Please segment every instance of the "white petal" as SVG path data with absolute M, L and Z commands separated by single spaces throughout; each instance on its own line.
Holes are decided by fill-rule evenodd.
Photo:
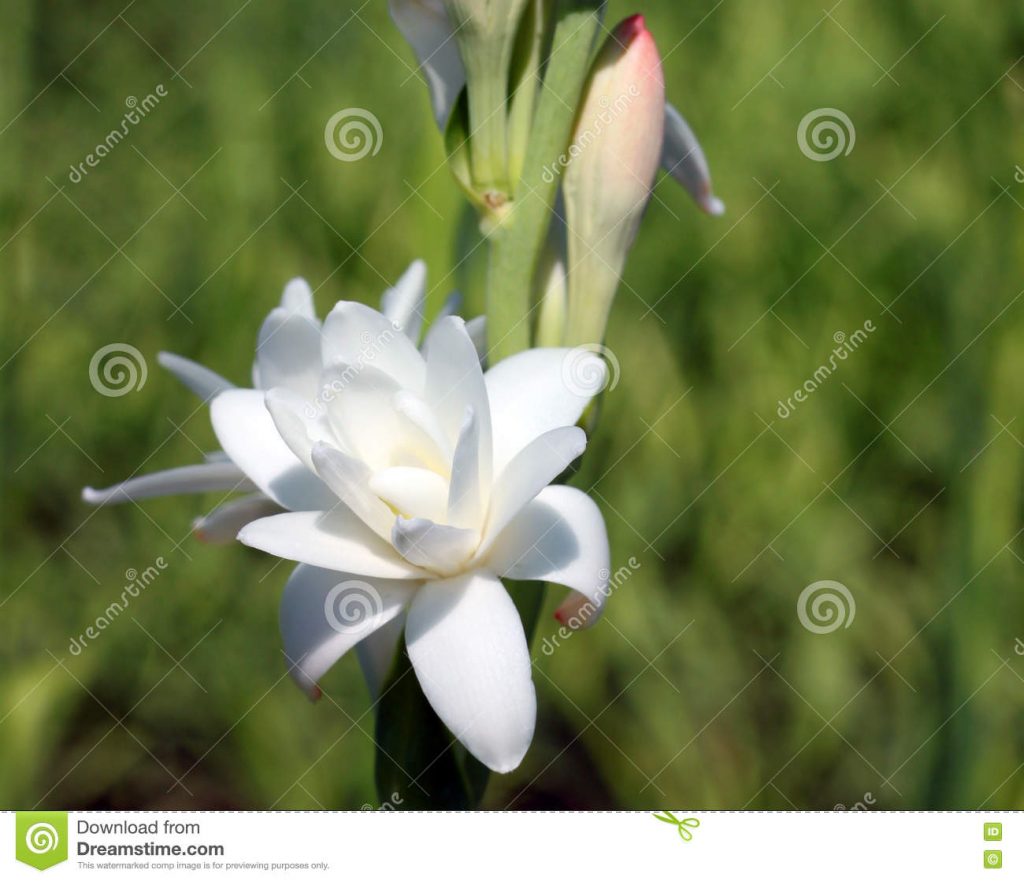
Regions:
M 309 511 L 288 513 L 260 519 L 244 526 L 237 537 L 242 543 L 279 557 L 320 567 L 372 578 L 405 579 L 425 578 L 427 574 L 402 559 L 391 546 L 377 536 L 347 508 L 340 506 L 332 511 Z
M 385 540 L 389 540 L 395 516 L 389 507 L 372 492 L 369 486 L 371 472 L 364 463 L 323 442 L 318 442 L 313 446 L 312 457 L 313 465 L 319 475 L 346 507 L 379 536 Z
M 526 505 L 501 533 L 486 560 L 486 565 L 501 576 L 521 580 L 549 581 L 573 588 L 590 602 L 585 616 L 589 624 L 599 616 L 607 597 L 610 568 L 609 544 L 604 520 L 598 507 L 583 491 L 567 486 L 549 486 Z
M 223 449 L 257 487 L 283 507 L 290 510 L 324 510 L 335 504 L 336 499 L 319 478 L 299 460 L 282 439 L 264 403 L 264 392 L 253 389 L 233 389 L 216 396 L 211 405 L 211 422 Z
M 397 517 L 392 528 L 391 541 L 395 549 L 413 565 L 423 567 L 442 575 L 449 575 L 457 572 L 471 555 L 479 543 L 480 535 L 479 531 L 438 524 L 425 518 L 411 518 Z
M 261 388 L 284 387 L 296 393 L 306 400 L 313 401 L 317 394 L 321 369 L 319 324 L 300 312 L 291 312 L 282 307 L 273 310 L 264 322 L 259 332 L 256 360 Z
M 453 457 L 446 515 L 446 523 L 465 528 L 480 529 L 490 491 L 489 478 L 481 474 L 481 446 L 479 421 L 473 408 L 469 406 Z
M 442 476 L 428 469 L 402 466 L 377 471 L 370 477 L 369 486 L 371 491 L 406 517 L 422 517 L 438 522 L 444 522 L 447 513 L 449 484 Z
M 97 505 L 111 503 L 116 504 L 143 499 L 179 494 L 200 493 L 217 490 L 233 490 L 250 491 L 255 488 L 240 468 L 231 462 L 213 462 L 170 469 L 139 476 L 104 489 L 84 488 L 81 496 L 86 503 Z
M 417 592 L 409 610 L 405 634 L 409 655 L 422 689 L 438 716 L 475 757 L 493 770 L 505 774 L 519 765 L 531 742 L 536 718 L 536 699 L 527 644 L 518 611 L 499 580 L 492 575 L 481 571 L 426 584 Z
M 362 639 L 356 646 L 357 655 L 372 699 L 376 701 L 380 695 L 384 683 L 391 669 L 405 625 L 405 616 L 404 611 L 389 622 Z
M 297 277 L 290 280 L 286 285 L 283 292 L 280 306 L 288 312 L 308 319 L 313 322 L 317 322 L 313 300 L 313 293 L 308 283 L 304 278 Z
M 287 389 L 283 388 L 273 388 L 266 392 L 265 405 L 282 439 L 295 456 L 308 468 L 313 469 L 312 456 L 313 444 L 320 440 L 334 440 L 334 435 L 327 423 L 326 416 L 314 405 Z
M 493 543 L 507 525 L 529 501 L 535 497 L 577 458 L 582 454 L 586 446 L 586 437 L 581 428 L 572 426 L 552 430 L 543 434 L 518 453 L 501 474 L 494 486 L 480 553 L 484 553 Z
M 542 348 L 528 350 L 504 359 L 485 373 L 485 378 L 491 409 L 494 444 L 494 470 L 496 474 L 525 446 L 543 433 L 559 427 L 575 425 L 591 398 L 603 388 L 606 367 L 598 354 L 581 349 Z M 584 382 L 578 381 L 580 376 L 586 377 Z
M 341 572 L 299 565 L 292 573 L 284 589 L 280 606 L 280 629 L 290 672 L 297 683 L 312 696 L 318 696 L 317 682 L 348 650 L 399 616 L 411 598 L 414 587 L 406 583 L 379 579 L 369 582 Z
M 197 519 L 193 522 L 193 533 L 199 541 L 210 544 L 219 544 L 233 542 L 241 528 L 251 521 L 282 512 L 281 507 L 261 493 L 255 493 L 241 498 L 233 499 L 218 506 L 205 516 Z
M 389 0 L 389 10 L 396 25 L 414 50 L 428 84 L 435 119 L 439 128 L 444 130 L 453 105 L 465 83 L 465 74 L 450 21 L 441 0 Z
M 665 124 L 663 150 L 661 160 L 662 167 L 686 189 L 701 209 L 711 215 L 717 216 L 724 213 L 726 205 L 713 195 L 708 163 L 701 147 L 691 128 L 675 107 L 665 103 Z
M 372 366 L 388 374 L 401 386 L 417 393 L 421 393 L 425 374 L 425 366 L 422 356 L 409 338 L 380 313 L 360 303 L 343 301 L 337 304 L 324 322 L 322 350 L 323 364 L 326 368 L 337 362 L 358 367 Z
M 418 342 L 423 323 L 423 312 L 426 294 L 426 264 L 421 260 L 416 260 L 408 268 L 395 285 L 382 295 L 381 312 L 393 325 L 403 332 L 414 344 Z
M 434 324 L 431 333 L 431 344 L 427 356 L 427 375 L 424 399 L 437 416 L 446 435 L 454 442 L 462 428 L 467 407 L 473 407 L 480 422 L 481 445 L 490 449 L 491 419 L 486 387 L 478 356 L 462 319 L 452 315 Z M 487 464 L 489 482 L 489 460 Z
M 212 370 L 194 361 L 169 352 L 160 352 L 157 356 L 158 363 L 170 372 L 191 391 L 204 400 L 209 400 L 222 391 L 233 388 L 233 384 Z
M 471 319 L 466 322 L 466 329 L 472 341 L 482 365 L 486 362 L 487 352 L 486 329 L 486 320 L 485 316 L 478 316 Z

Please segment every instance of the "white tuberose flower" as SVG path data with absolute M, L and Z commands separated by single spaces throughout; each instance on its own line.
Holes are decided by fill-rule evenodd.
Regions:
M 422 353 L 381 314 L 359 303 L 340 302 L 325 321 L 320 335 L 323 369 L 318 385 L 310 366 L 305 396 L 293 386 L 221 392 L 212 405 L 213 424 L 224 447 L 254 483 L 269 494 L 288 488 L 296 478 L 292 463 L 298 458 L 334 492 L 335 500 L 323 510 L 286 513 L 250 522 L 238 535 L 243 543 L 300 563 L 286 586 L 281 608 L 281 629 L 294 678 L 315 697 L 317 680 L 357 642 L 371 683 L 393 656 L 403 614 L 409 656 L 423 691 L 438 715 L 470 752 L 495 771 L 508 772 L 519 764 L 533 736 L 536 707 L 529 652 L 519 614 L 499 578 L 554 581 L 579 591 L 600 611 L 607 589 L 609 554 L 604 522 L 595 504 L 581 490 L 548 484 L 582 453 L 587 438 L 575 424 L 590 398 L 563 381 L 565 349 L 534 349 L 512 356 L 484 373 L 464 321 L 451 316 L 434 323 Z M 282 456 L 268 432 L 262 453 L 254 437 L 271 417 L 293 457 Z M 347 626 L 343 620 L 350 606 L 363 612 Z M 605 368 L 593 355 L 595 376 Z
M 250 521 L 285 509 L 300 510 L 315 509 L 331 502 L 332 497 L 320 481 L 299 463 L 277 437 L 272 424 L 264 412 L 262 420 L 264 433 L 254 430 L 254 449 L 236 448 L 230 453 L 218 452 L 209 454 L 205 462 L 134 477 L 104 489 L 84 488 L 82 496 L 88 504 L 117 504 L 168 495 L 243 490 L 251 494 L 227 501 L 193 524 L 197 537 L 208 542 L 232 542 L 241 526 Z M 284 387 L 303 394 L 319 380 L 319 321 L 316 317 L 311 289 L 303 278 L 295 278 L 285 286 L 280 305 L 271 311 L 261 327 L 252 372 L 254 388 Z M 395 328 L 417 341 L 420 335 L 425 294 L 425 264 L 416 260 L 382 299 L 382 311 Z M 206 367 L 176 354 L 161 352 L 157 361 L 206 402 L 235 385 Z M 266 453 L 267 441 L 275 455 L 291 460 L 293 468 L 291 479 L 274 487 L 256 487 L 247 477 L 233 455 L 244 461 L 256 454 Z M 454 308 L 451 299 L 444 311 Z

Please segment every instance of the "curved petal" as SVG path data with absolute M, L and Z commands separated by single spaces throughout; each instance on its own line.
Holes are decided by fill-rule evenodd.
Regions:
M 404 611 L 390 621 L 357 643 L 356 651 L 372 700 L 377 701 L 394 660 L 405 624 Z
M 542 348 L 528 350 L 504 359 L 485 373 L 485 379 L 490 403 L 494 444 L 494 470 L 497 474 L 519 452 L 538 436 L 555 428 L 574 425 L 579 419 L 591 398 L 603 388 L 606 368 L 600 356 L 585 349 Z M 574 378 L 581 376 L 587 377 L 584 383 Z
M 313 300 L 313 293 L 307 281 L 300 277 L 295 277 L 286 284 L 281 297 L 280 307 L 292 314 L 306 318 L 313 322 L 317 321 Z
M 685 188 L 700 208 L 710 215 L 719 216 L 725 212 L 725 204 L 713 194 L 709 167 L 703 151 L 690 126 L 675 107 L 666 103 L 663 149 L 661 159 L 662 167 Z
M 179 381 L 195 394 L 204 400 L 210 400 L 222 391 L 234 388 L 234 384 L 210 369 L 194 361 L 169 352 L 158 352 L 157 359 L 159 364 L 174 375 Z
M 223 448 L 233 461 L 257 487 L 283 507 L 290 510 L 320 510 L 330 508 L 337 500 L 319 478 L 302 463 L 288 447 L 278 431 L 264 403 L 264 392 L 253 389 L 232 389 L 218 395 L 211 404 L 211 419 L 214 430 Z
M 479 542 L 480 536 L 479 531 L 438 524 L 424 518 L 411 518 L 397 517 L 392 528 L 391 542 L 396 550 L 412 564 L 446 576 L 458 571 L 472 554 Z
M 251 521 L 283 512 L 281 507 L 260 492 L 240 498 L 231 500 L 215 508 L 208 514 L 195 520 L 193 524 L 193 533 L 197 539 L 205 543 L 218 544 L 233 542 L 241 528 Z
M 403 332 L 414 344 L 418 342 L 423 323 L 423 312 L 426 294 L 426 264 L 421 260 L 415 260 L 398 280 L 394 287 L 390 288 L 382 295 L 380 311 L 395 327 Z
M 375 472 L 368 481 L 371 491 L 396 510 L 407 517 L 423 517 L 438 522 L 444 522 L 447 510 L 449 489 L 448 482 L 440 475 L 428 469 L 404 466 L 399 466 Z
M 406 562 L 392 547 L 377 536 L 347 508 L 340 506 L 332 511 L 314 511 L 292 512 L 264 518 L 249 523 L 239 533 L 238 538 L 243 544 L 289 560 L 370 578 L 407 579 L 421 579 L 430 575 Z
M 112 503 L 116 504 L 143 499 L 181 494 L 196 493 L 219 490 L 238 490 L 249 491 L 255 488 L 240 468 L 232 462 L 210 462 L 202 464 L 180 467 L 152 473 L 132 478 L 104 489 L 83 488 L 82 499 L 89 504 L 98 505 Z
M 364 463 L 323 442 L 318 442 L 313 446 L 312 459 L 316 471 L 346 507 L 374 532 L 385 540 L 389 539 L 395 516 L 391 509 L 372 492 L 369 486 L 371 472 Z
M 486 362 L 487 352 L 486 329 L 486 320 L 485 316 L 478 316 L 471 319 L 466 322 L 466 329 L 472 341 L 477 352 L 478 357 L 482 365 Z
M 422 391 L 425 374 L 425 364 L 416 346 L 382 314 L 360 303 L 342 301 L 337 304 L 324 322 L 322 348 L 323 366 L 328 367 L 338 362 L 361 369 L 370 365 L 389 375 L 401 386 L 417 393 Z
M 424 693 L 438 716 L 476 758 L 498 773 L 507 773 L 519 765 L 533 737 L 536 715 L 536 702 L 527 643 L 517 609 L 497 577 L 479 570 L 443 581 L 428 582 L 416 593 L 408 613 L 406 640 L 409 656 Z
M 432 107 L 438 127 L 444 130 L 453 105 L 465 82 L 465 74 L 451 24 L 441 0 L 389 0 L 389 11 L 394 22 L 414 51 L 422 69 L 430 91 Z
M 535 497 L 577 458 L 582 454 L 586 446 L 586 436 L 582 429 L 573 426 L 553 430 L 543 434 L 518 453 L 501 474 L 494 486 L 483 539 L 479 553 L 485 553 L 513 518 Z
M 579 592 L 586 600 L 576 616 L 592 624 L 600 614 L 609 592 L 610 561 L 608 537 L 603 517 L 598 507 L 583 491 L 567 486 L 548 486 L 521 510 L 497 538 L 487 559 L 487 565 L 500 576 L 521 580 L 549 581 L 567 586 Z
M 448 493 L 446 522 L 458 527 L 480 529 L 490 490 L 489 477 L 482 474 L 482 454 L 479 421 L 473 408 L 468 407 L 453 457 Z
M 285 387 L 308 401 L 315 400 L 318 390 L 321 367 L 320 348 L 320 328 L 318 323 L 301 312 L 290 312 L 282 306 L 271 311 L 259 332 L 256 356 L 257 371 L 261 388 Z
M 334 441 L 334 434 L 326 423 L 326 416 L 314 405 L 288 389 L 282 388 L 272 388 L 265 393 L 265 405 L 282 439 L 295 456 L 308 468 L 313 469 L 312 450 L 315 443 L 322 440 Z
M 318 681 L 347 651 L 397 618 L 412 597 L 414 586 L 404 582 L 378 579 L 370 582 L 343 573 L 300 564 L 294 569 L 285 586 L 280 605 L 279 619 L 284 651 L 292 677 L 312 698 L 319 696 Z
M 459 437 L 469 406 L 475 413 L 478 424 L 480 481 L 482 486 L 489 486 L 491 478 L 491 411 L 488 401 L 488 391 L 476 349 L 466 329 L 465 321 L 456 316 L 449 316 L 434 324 L 431 331 L 431 342 L 426 361 L 426 382 L 424 399 L 437 416 L 443 431 L 453 444 Z

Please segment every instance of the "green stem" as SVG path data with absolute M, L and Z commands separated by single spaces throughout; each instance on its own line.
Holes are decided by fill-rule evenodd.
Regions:
M 558 160 L 569 144 L 576 110 L 588 70 L 591 52 L 599 25 L 601 3 L 596 0 L 570 0 L 560 6 L 542 91 L 537 107 L 522 174 L 507 214 L 492 232 L 487 307 L 489 358 L 493 362 L 530 347 L 530 327 L 531 293 L 534 273 L 550 221 L 561 169 Z

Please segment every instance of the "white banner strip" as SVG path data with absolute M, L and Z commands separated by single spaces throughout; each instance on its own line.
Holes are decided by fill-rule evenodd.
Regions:
M 7 812 L 0 847 L 0 877 L 7 879 L 38 878 L 42 868 L 53 878 L 87 877 L 108 879 L 169 878 L 387 878 L 502 879 L 547 878 L 564 871 L 574 878 L 621 879 L 828 879 L 905 878 L 959 881 L 1024 877 L 1024 812 L 905 813 L 864 811 L 824 812 L 678 812 L 515 813 L 285 812 Z

